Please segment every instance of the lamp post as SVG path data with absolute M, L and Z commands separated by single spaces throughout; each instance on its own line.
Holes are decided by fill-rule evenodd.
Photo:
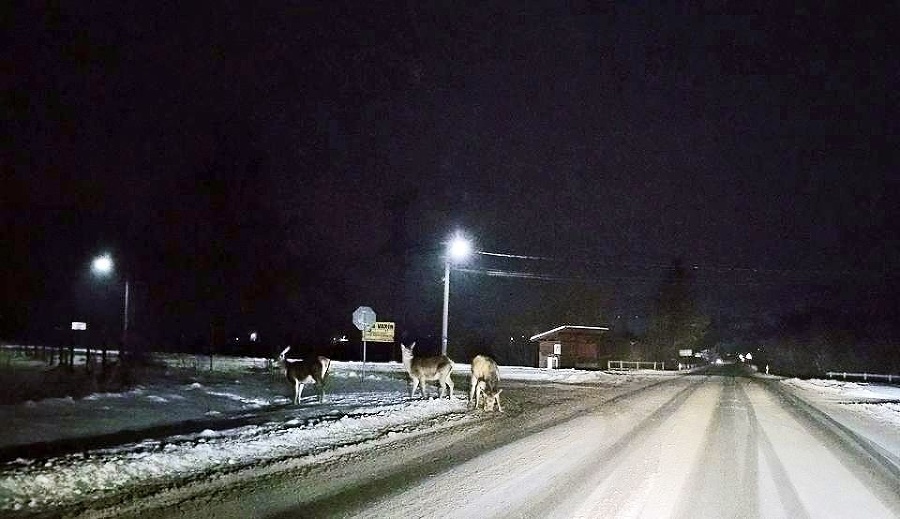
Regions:
M 449 294 L 450 280 L 450 268 L 452 262 L 460 262 L 467 258 L 471 252 L 472 248 L 471 242 L 457 233 L 451 240 L 448 245 L 447 253 L 445 259 L 444 288 L 441 351 L 442 355 L 447 355 L 448 335 Z
M 114 269 L 114 262 L 108 253 L 95 258 L 92 263 L 91 269 L 94 274 L 101 276 L 106 276 L 112 273 Z M 122 344 L 124 350 L 126 340 L 129 322 L 129 294 L 130 290 L 128 278 L 125 279 L 124 296 L 123 327 Z

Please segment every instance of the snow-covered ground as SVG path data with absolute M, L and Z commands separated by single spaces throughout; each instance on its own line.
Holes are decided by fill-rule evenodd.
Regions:
M 804 380 L 798 379 L 787 379 L 782 382 L 801 397 L 858 435 L 868 440 L 884 454 L 894 459 L 894 462 L 900 464 L 900 387 L 878 383 L 852 382 L 823 379 Z
M 0 446 L 8 456 L 0 471 L 0 510 L 38 511 L 87 499 L 93 499 L 134 486 L 218 473 L 250 465 L 327 452 L 343 446 L 364 446 L 370 441 L 413 434 L 440 424 L 474 421 L 479 415 L 467 410 L 466 389 L 456 391 L 453 399 L 408 399 L 408 383 L 400 363 L 333 362 L 324 403 L 317 402 L 315 385 L 308 385 L 300 406 L 290 404 L 290 387 L 265 359 L 216 358 L 210 367 L 208 357 L 166 356 L 159 358 L 182 373 L 194 373 L 193 378 L 171 377 L 122 393 L 97 393 L 81 399 L 57 398 L 0 407 Z M 851 423 L 852 427 L 894 451 L 900 443 L 900 389 L 886 385 L 791 379 L 782 383 Z M 500 370 L 503 382 L 518 381 L 615 387 L 645 385 L 649 379 L 673 374 L 657 372 L 597 372 L 562 369 L 558 370 L 502 366 Z M 106 444 L 48 457 L 41 454 L 40 445 L 106 436 Z M 465 375 L 470 371 L 467 364 L 456 364 L 455 373 Z M 120 442 L 109 434 L 119 432 L 129 440 Z M 437 387 L 429 385 L 430 394 L 436 397 Z
M 307 385 L 300 406 L 290 404 L 291 388 L 266 359 L 216 357 L 210 367 L 208 357 L 159 356 L 166 364 L 195 374 L 193 382 L 182 377 L 158 381 L 123 393 L 98 393 L 79 399 L 57 398 L 0 407 L 0 447 L 6 453 L 15 452 L 0 470 L 0 510 L 38 510 L 120 490 L 135 484 L 199 475 L 258 463 L 323 452 L 341 446 L 361 444 L 378 438 L 409 434 L 434 425 L 434 420 L 461 422 L 477 416 L 467 411 L 466 389 L 456 391 L 453 399 L 408 399 L 408 385 L 401 363 L 333 362 L 324 403 L 318 403 L 314 384 Z M 669 376 L 654 372 L 605 373 L 565 369 L 553 370 L 518 367 L 500 367 L 502 380 L 617 386 L 652 377 Z M 49 442 L 80 441 L 88 444 L 99 436 L 122 432 L 123 439 L 135 435 L 139 437 L 122 444 L 107 445 L 48 458 L 39 455 Z M 468 375 L 470 365 L 457 363 L 453 372 Z M 429 395 L 437 396 L 437 386 L 429 385 Z M 191 431 L 166 435 L 166 429 Z M 151 431 L 142 439 L 140 431 Z

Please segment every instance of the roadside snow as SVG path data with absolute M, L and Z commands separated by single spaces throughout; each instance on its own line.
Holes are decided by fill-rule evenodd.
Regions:
M 827 379 L 812 379 L 808 380 L 798 379 L 787 379 L 783 383 L 803 389 L 817 392 L 823 395 L 829 395 L 846 400 L 871 398 L 872 399 L 900 401 L 900 386 L 893 386 L 885 384 L 862 382 L 851 382 Z
M 781 382 L 831 417 L 873 443 L 900 468 L 900 387 L 875 383 L 864 383 L 822 379 L 787 379 Z
M 215 358 L 212 363 L 187 356 L 160 356 L 160 360 L 174 367 L 193 367 L 201 374 L 213 374 L 189 383 L 156 383 L 121 393 L 97 393 L 81 399 L 59 398 L 0 407 L 0 447 L 17 449 L 22 455 L 0 468 L 0 510 L 40 510 L 87 498 L 97 498 L 139 483 L 159 482 L 257 463 L 310 454 L 429 427 L 433 419 L 464 421 L 474 417 L 467 410 L 465 391 L 456 390 L 454 399 L 408 399 L 408 385 L 402 363 L 333 362 L 325 402 L 317 403 L 315 385 L 308 385 L 301 406 L 290 405 L 290 389 L 279 372 L 265 372 L 266 359 Z M 29 445 L 78 438 L 198 421 L 210 426 L 190 434 L 149 438 L 129 444 L 43 459 L 29 453 Z M 607 373 L 566 369 L 556 370 L 501 366 L 501 379 L 616 386 L 653 376 L 671 376 L 652 372 Z M 226 417 L 253 424 L 222 429 Z M 455 364 L 455 374 L 470 374 L 469 364 Z M 436 387 L 429 384 L 429 395 L 438 396 Z
M 453 400 L 423 400 L 402 404 L 387 404 L 376 407 L 357 409 L 353 415 L 338 413 L 315 419 L 304 420 L 298 419 L 217 431 L 208 429 L 195 434 L 169 437 L 164 440 L 147 440 L 134 444 L 82 454 L 69 455 L 44 461 L 37 466 L 34 460 L 20 459 L 0 479 L 1 507 L 16 510 L 62 503 L 73 497 L 126 487 L 139 482 L 198 474 L 226 466 L 238 466 L 308 454 L 339 446 L 357 443 L 377 438 L 385 434 L 404 432 L 431 418 L 465 410 L 465 401 L 458 398 Z

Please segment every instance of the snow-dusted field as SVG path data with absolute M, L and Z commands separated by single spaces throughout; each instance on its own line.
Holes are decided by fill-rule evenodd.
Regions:
M 301 406 L 290 405 L 291 389 L 278 370 L 267 371 L 267 359 L 215 357 L 211 372 L 208 357 L 176 356 L 157 357 L 172 367 L 196 369 L 196 381 L 176 379 L 169 383 L 163 380 L 122 393 L 96 393 L 81 399 L 57 398 L 0 407 L 0 448 L 16 452 L 16 458 L 6 463 L 0 473 L 0 510 L 37 510 L 155 480 L 183 477 L 319 452 L 429 427 L 438 416 L 444 421 L 465 421 L 473 415 L 467 411 L 467 386 L 457 390 L 453 399 L 410 400 L 402 363 L 333 362 L 324 403 L 318 403 L 314 383 L 306 386 Z M 180 424 L 194 432 L 150 437 L 126 443 L 43 459 L 34 457 L 33 444 L 94 437 L 122 431 L 139 431 L 168 426 L 178 429 Z M 631 383 L 637 378 L 667 376 L 650 372 L 619 374 L 570 370 L 548 370 L 518 367 L 500 367 L 502 379 L 616 386 Z M 467 375 L 470 366 L 456 363 L 454 373 Z M 437 396 L 437 386 L 429 385 L 429 394 Z
M 206 358 L 168 356 L 160 358 L 174 367 L 196 366 L 193 381 L 182 376 L 165 379 L 122 393 L 94 394 L 82 399 L 57 398 L 0 407 L 0 448 L 12 453 L 0 472 L 0 511 L 44 511 L 79 501 L 94 499 L 138 485 L 163 484 L 183 478 L 212 475 L 256 464 L 325 453 L 347 445 L 363 449 L 373 441 L 413 435 L 429 428 L 475 420 L 480 414 L 466 410 L 467 385 L 459 384 L 453 399 L 409 399 L 406 376 L 400 363 L 333 362 L 324 403 L 317 402 L 314 385 L 308 385 L 301 406 L 290 405 L 290 389 L 280 373 L 269 371 L 266 359 L 216 358 L 211 369 Z M 900 389 L 886 385 L 791 379 L 780 383 L 900 459 Z M 622 389 L 641 386 L 674 373 L 646 372 L 618 373 L 544 369 L 501 366 L 502 380 Z M 34 444 L 95 437 L 123 431 L 129 440 L 48 457 L 36 454 Z M 465 375 L 470 371 L 467 364 L 456 364 L 455 373 Z M 433 384 L 428 389 L 436 397 L 437 389 Z M 685 430 L 685 439 L 697 435 Z

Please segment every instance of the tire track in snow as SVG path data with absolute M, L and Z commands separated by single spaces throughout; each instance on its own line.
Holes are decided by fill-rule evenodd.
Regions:
M 616 469 L 627 462 L 630 455 L 635 452 L 640 452 L 640 446 L 652 439 L 671 417 L 677 414 L 691 396 L 708 381 L 708 377 L 685 378 L 689 385 L 681 389 L 643 418 L 627 431 L 616 441 L 580 462 L 577 468 L 566 473 L 542 492 L 542 497 L 522 504 L 516 511 L 507 511 L 508 515 L 520 517 L 545 516 L 550 517 L 584 517 L 583 503 L 585 498 L 591 495 L 616 473 Z M 597 411 L 601 415 L 612 410 L 608 408 Z M 642 461 L 652 463 L 652 459 L 648 458 Z M 597 510 L 588 511 L 592 516 Z
M 842 429 L 817 420 L 814 409 L 794 397 L 787 396 L 775 386 L 756 379 L 745 384 L 759 425 L 759 444 L 762 457 L 760 465 L 761 491 L 760 499 L 761 513 L 767 516 L 780 515 L 786 517 L 848 516 L 867 517 L 900 517 L 900 496 L 897 492 L 900 481 L 889 474 L 849 437 L 842 437 Z
M 377 516 L 370 504 L 391 500 L 406 491 L 414 491 L 417 485 L 441 477 L 443 472 L 480 457 L 502 449 L 509 445 L 584 416 L 625 405 L 633 399 L 641 400 L 648 392 L 656 391 L 669 392 L 665 387 L 684 382 L 687 377 L 666 378 L 610 396 L 603 396 L 601 387 L 591 386 L 585 387 L 598 395 L 583 399 L 559 401 L 534 408 L 532 404 L 517 404 L 515 396 L 506 397 L 514 400 L 504 400 L 504 407 L 507 411 L 504 417 L 483 422 L 484 429 L 478 433 L 477 442 L 470 438 L 457 442 L 451 447 L 439 449 L 439 455 L 418 458 L 401 469 L 388 471 L 364 482 L 312 500 L 301 500 L 302 506 L 298 504 L 270 517 L 296 517 L 299 512 L 309 515 L 311 509 L 329 509 L 327 516 L 350 516 L 356 512 L 365 517 Z M 519 387 L 530 387 L 528 399 L 544 393 L 543 384 L 525 383 Z M 460 509 L 459 500 L 446 505 L 447 510 Z M 405 508 L 403 515 L 416 516 L 414 511 Z M 564 385 L 565 393 L 575 393 L 570 386 Z M 519 465 L 515 470 L 521 472 L 526 468 Z M 461 501 L 472 501 L 470 496 Z M 423 511 L 420 516 L 428 515 Z
M 858 471 L 861 475 L 874 471 L 879 479 L 889 482 L 900 483 L 900 453 L 889 452 L 877 444 L 855 433 L 851 429 L 832 418 L 827 414 L 807 402 L 780 384 L 774 384 L 754 379 L 757 383 L 762 384 L 768 389 L 776 394 L 805 426 L 823 439 L 833 451 L 840 453 L 845 456 L 850 452 L 850 459 L 856 459 L 860 458 L 868 460 L 868 467 Z
M 811 517 L 809 513 L 804 506 L 797 490 L 790 478 L 784 464 L 773 447 L 772 441 L 764 431 L 759 431 L 758 438 L 759 448 L 763 456 L 761 468 L 768 469 L 762 472 L 771 475 L 770 481 L 779 499 L 781 507 L 787 517 L 802 519 L 807 519 Z
M 534 512 L 516 512 L 521 495 L 546 495 L 545 487 L 553 484 L 552 471 L 559 470 L 561 478 L 567 478 L 571 464 L 585 461 L 585 457 L 601 450 L 603 445 L 586 448 L 580 427 L 574 424 L 583 421 L 619 420 L 625 426 L 616 430 L 617 434 L 635 429 L 635 423 L 655 411 L 656 415 L 649 420 L 664 418 L 659 405 L 672 402 L 674 393 L 688 391 L 701 382 L 689 377 L 662 380 L 612 397 L 600 394 L 584 399 L 561 401 L 542 411 L 531 411 L 486 422 L 484 431 L 439 449 L 438 456 L 420 457 L 399 471 L 389 471 L 360 485 L 355 485 L 339 493 L 272 515 L 276 517 L 295 517 L 299 513 L 308 515 L 310 510 L 328 510 L 327 516 L 356 517 L 389 517 L 393 516 L 426 517 L 440 509 L 445 517 L 485 517 L 536 516 Z M 640 407 L 641 412 L 629 412 L 623 416 L 621 410 Z
M 758 517 L 757 446 L 758 429 L 751 405 L 739 379 L 732 377 L 719 377 L 723 388 L 716 406 L 712 420 L 703 435 L 706 446 L 691 472 L 689 486 L 684 493 L 676 517 L 683 518 L 708 517 Z

